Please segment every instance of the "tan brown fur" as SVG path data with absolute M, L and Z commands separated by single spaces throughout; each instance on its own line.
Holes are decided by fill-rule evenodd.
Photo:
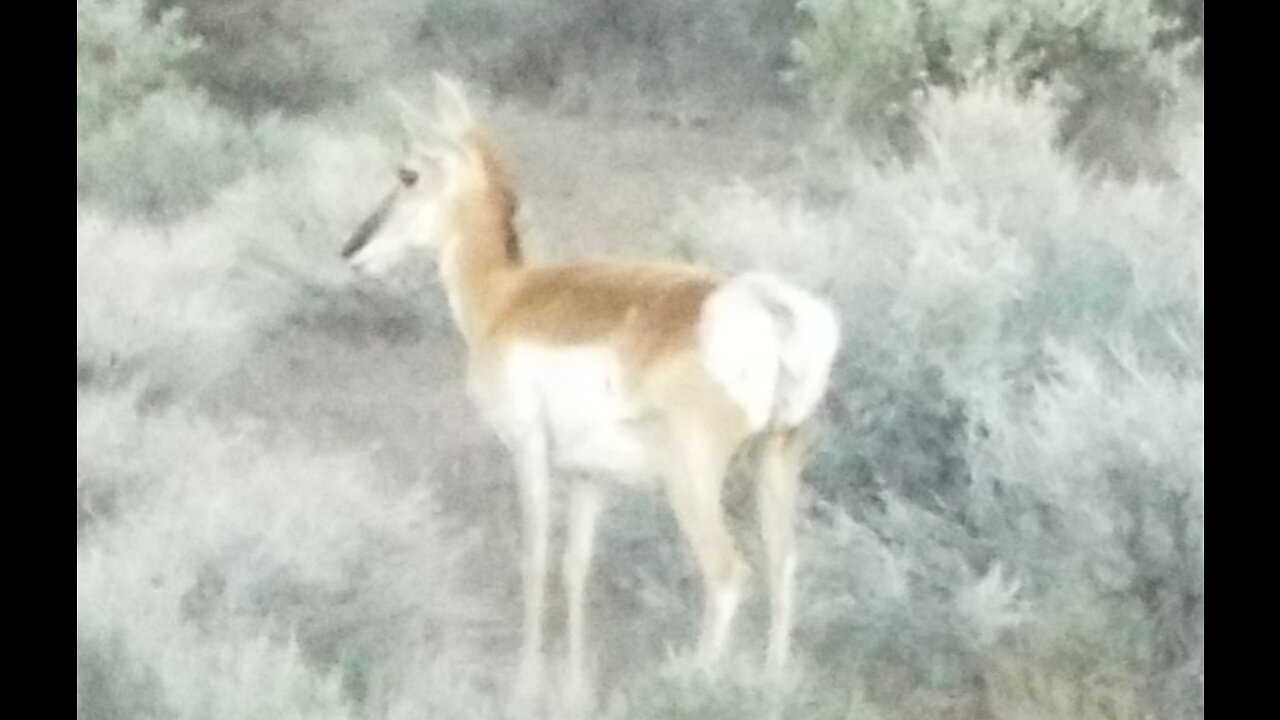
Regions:
M 640 384 L 640 375 L 658 362 L 692 350 L 703 301 L 723 282 L 720 274 L 707 268 L 669 263 L 612 263 L 605 261 L 529 267 L 524 264 L 515 224 L 516 202 L 510 174 L 488 132 L 475 128 L 469 135 L 471 186 L 456 208 L 459 231 L 452 249 L 459 261 L 458 290 L 469 321 L 468 344 L 472 354 L 500 356 L 505 347 L 516 341 L 534 341 L 549 345 L 607 344 L 616 347 L 627 363 L 628 377 Z M 491 365 L 486 357 L 472 357 L 477 368 Z

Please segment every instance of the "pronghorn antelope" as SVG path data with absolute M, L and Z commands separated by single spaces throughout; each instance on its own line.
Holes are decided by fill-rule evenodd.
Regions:
M 341 251 L 357 270 L 380 277 L 414 254 L 435 259 L 453 316 L 468 348 L 467 393 L 514 457 L 523 511 L 524 622 L 518 697 L 540 690 L 552 470 L 575 471 L 567 506 L 567 536 L 562 568 L 568 606 L 566 679 L 572 694 L 584 689 L 584 598 L 596 523 L 604 503 L 604 477 L 628 485 L 654 485 L 663 489 L 702 572 L 705 604 L 697 657 L 711 665 L 723 652 L 748 569 L 730 534 L 721 502 L 722 483 L 733 455 L 752 440 L 761 448 L 756 504 L 768 557 L 771 621 L 767 658 L 771 669 L 782 670 L 788 654 L 795 561 L 793 518 L 810 419 L 826 391 L 838 343 L 837 321 L 826 303 L 764 274 L 725 275 L 686 265 L 586 263 L 531 267 L 523 258 L 514 220 L 516 202 L 511 179 L 456 82 L 436 75 L 436 117 L 427 120 L 405 107 L 412 148 L 399 167 L 397 185 Z

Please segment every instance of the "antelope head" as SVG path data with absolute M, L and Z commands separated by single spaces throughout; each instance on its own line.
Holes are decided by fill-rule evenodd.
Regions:
M 425 257 L 433 260 L 445 241 L 450 227 L 449 212 L 460 191 L 469 162 L 465 138 L 474 123 L 470 108 L 460 86 L 454 81 L 436 74 L 434 116 L 426 117 L 399 96 L 395 96 L 401 107 L 401 122 L 408 138 L 407 149 L 397 168 L 394 186 L 368 218 L 362 222 L 342 249 L 342 256 L 360 273 L 382 278 L 407 260 Z

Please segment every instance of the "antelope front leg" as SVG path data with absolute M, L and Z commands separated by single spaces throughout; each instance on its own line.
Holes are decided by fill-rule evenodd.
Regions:
M 585 636 L 584 627 L 586 587 L 593 550 L 594 536 L 598 518 L 603 505 L 602 491 L 591 482 L 580 482 L 572 489 L 567 517 L 568 535 L 562 569 L 568 604 L 568 650 L 565 698 L 573 716 L 579 716 L 585 709 L 587 698 L 587 684 L 584 658 Z
M 527 712 L 540 698 L 543 685 L 543 631 L 547 568 L 547 553 L 549 533 L 549 514 L 550 480 L 545 437 L 540 433 L 530 433 L 515 447 L 515 458 L 522 506 L 523 536 L 522 574 L 524 603 L 523 640 L 514 701 L 521 713 Z

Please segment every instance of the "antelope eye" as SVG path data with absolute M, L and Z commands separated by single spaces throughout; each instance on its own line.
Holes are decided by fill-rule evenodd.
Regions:
M 407 187 L 411 187 L 417 182 L 419 175 L 416 171 L 406 168 L 402 168 L 397 171 L 398 178 L 403 185 Z

